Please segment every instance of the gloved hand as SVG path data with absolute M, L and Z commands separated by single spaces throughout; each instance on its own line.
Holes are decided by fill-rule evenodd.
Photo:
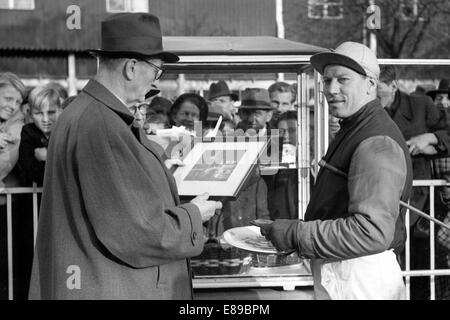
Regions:
M 276 249 L 280 251 L 298 250 L 297 231 L 298 223 L 300 223 L 300 220 L 281 219 L 276 219 L 273 223 L 261 226 L 260 229 L 261 233 L 267 240 L 272 242 Z

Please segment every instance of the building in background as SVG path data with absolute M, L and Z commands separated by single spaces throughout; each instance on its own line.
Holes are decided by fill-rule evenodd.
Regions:
M 141 12 L 146 11 L 157 15 L 160 19 L 164 36 L 276 36 L 275 9 L 274 0 L 231 0 L 227 1 L 213 0 L 168 0 L 162 1 L 149 0 L 0 0 L 0 70 L 17 73 L 30 87 L 49 80 L 57 81 L 70 88 L 80 90 L 89 78 L 96 73 L 96 61 L 85 50 L 100 47 L 100 21 L 110 14 L 120 12 L 130 11 Z M 201 84 L 200 89 L 209 87 L 209 75 L 187 75 L 180 80 L 189 90 Z M 171 97 L 179 84 L 178 75 L 168 74 L 160 84 L 166 96 Z M 79 28 L 74 27 L 73 23 L 78 13 L 73 11 L 79 8 Z M 263 75 L 258 78 L 272 80 L 275 75 Z M 227 81 L 239 77 L 231 75 L 223 76 Z
M 446 0 L 229 0 L 60 0 L 0 0 L 0 71 L 11 71 L 22 77 L 27 85 L 32 86 L 51 79 L 69 87 L 73 93 L 83 87 L 86 82 L 96 72 L 96 61 L 84 51 L 98 47 L 100 40 L 100 21 L 109 14 L 128 11 L 147 11 L 159 16 L 164 36 L 276 36 L 280 34 L 289 40 L 325 47 L 335 47 L 341 42 L 349 40 L 367 43 L 370 32 L 376 32 L 378 47 L 378 56 L 385 58 L 450 58 L 448 48 L 450 44 L 450 2 Z M 167 74 L 160 83 L 163 96 L 170 98 L 182 91 L 196 91 L 204 94 L 211 82 L 220 79 L 229 81 L 231 89 L 237 92 L 247 85 L 266 86 L 281 76 L 274 74 L 254 74 L 250 75 L 234 74 L 209 75 L 197 74 L 176 75 Z M 410 79 L 410 87 L 420 83 L 437 84 L 437 79 L 444 78 L 450 73 L 449 66 L 404 68 L 399 74 Z M 369 30 L 366 23 L 369 16 L 366 9 L 372 2 L 380 8 L 380 29 Z M 277 16 L 277 7 L 282 5 L 282 14 Z M 286 82 L 295 81 L 293 77 L 286 75 Z M 77 17 L 76 8 L 80 11 Z

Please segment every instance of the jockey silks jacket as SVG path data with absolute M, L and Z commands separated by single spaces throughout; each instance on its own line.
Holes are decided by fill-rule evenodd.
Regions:
M 306 211 L 304 221 L 299 221 L 295 228 L 295 241 L 299 253 L 308 258 L 341 260 L 379 253 L 392 248 L 397 254 L 403 248 L 406 237 L 404 222 L 405 209 L 399 206 L 400 199 L 407 202 L 412 186 L 412 172 L 411 161 L 405 141 L 399 129 L 389 116 L 382 108 L 378 100 L 373 100 L 361 108 L 357 113 L 341 122 L 341 129 L 330 145 L 324 159 L 327 163 L 349 175 L 345 178 L 326 168 L 321 168 Z

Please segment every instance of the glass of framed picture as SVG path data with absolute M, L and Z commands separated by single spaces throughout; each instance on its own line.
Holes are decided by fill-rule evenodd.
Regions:
M 247 178 L 256 164 L 260 156 L 264 151 L 267 145 L 267 141 L 235 141 L 231 142 L 200 142 L 196 144 L 183 160 L 185 166 L 177 168 L 174 174 L 180 196 L 196 196 L 207 192 L 211 197 L 223 197 L 236 198 Z

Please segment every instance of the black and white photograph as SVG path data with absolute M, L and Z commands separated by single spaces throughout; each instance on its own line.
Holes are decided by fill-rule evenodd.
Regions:
M 281 319 L 283 311 L 294 314 L 299 310 L 297 301 L 334 300 L 360 301 L 450 301 L 450 0 L 0 0 L 0 301 L 55 300 L 165 300 L 168 319 L 231 318 Z
M 224 150 L 209 150 L 204 152 L 201 157 L 184 179 L 188 181 L 227 181 L 246 151 L 247 150 L 232 150 L 231 153 Z

